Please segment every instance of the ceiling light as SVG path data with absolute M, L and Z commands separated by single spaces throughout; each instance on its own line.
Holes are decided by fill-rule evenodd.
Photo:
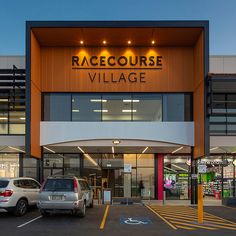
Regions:
M 128 110 L 124 109 L 124 110 L 121 111 L 125 113 L 137 112 L 137 110 Z
M 173 166 L 181 170 L 188 172 L 188 170 L 181 167 L 177 165 L 173 164 L 170 165 Z
M 143 154 L 147 151 L 147 149 L 150 147 L 146 147 L 138 157 L 138 160 L 142 155 Z
M 8 102 L 8 99 L 2 99 L 4 98 L 0 99 L 0 102 Z
M 0 117 L 0 120 L 7 120 L 9 118 L 5 117 Z
M 173 154 L 183 149 L 183 146 L 176 149 L 177 150 L 172 151 L 172 155 Z
M 104 45 L 107 43 L 104 39 L 103 42 Z
M 18 118 L 21 120 L 25 120 L 27 118 L 23 117 Z
M 129 46 L 131 43 L 131 41 L 129 39 L 128 42 Z
M 83 149 L 78 146 L 77 148 L 83 153 L 85 153 Z
M 220 147 L 214 147 L 209 150 L 212 151 L 218 149 Z
M 152 43 L 153 46 L 155 43 L 155 41 L 153 39 L 151 43 Z
M 80 44 L 83 45 L 84 43 L 83 39 L 82 41 L 81 39 Z
M 107 102 L 107 100 L 105 99 L 90 99 L 90 102 Z
M 8 148 L 21 152 L 25 153 L 25 151 L 11 146 L 8 146 Z
M 74 102 L 75 101 L 73 97 L 72 102 Z
M 98 166 L 97 162 L 95 162 L 93 158 L 89 155 L 85 153 L 85 152 L 82 148 L 78 146 L 77 148 L 79 149 L 90 162 L 96 166 Z
M 113 142 L 112 140 L 113 144 L 117 144 L 115 145 L 120 144 L 121 141 L 119 140 L 113 140 Z
M 95 112 L 100 112 L 107 113 L 109 111 L 107 110 L 92 110 Z
M 72 112 L 79 112 L 79 109 L 73 109 Z
M 133 102 L 136 103 L 141 101 L 139 100 L 123 100 L 123 102 Z
M 114 155 L 114 146 L 112 146 L 112 152 Z
M 48 148 L 44 146 L 43 148 L 53 153 L 57 153 L 51 149 Z

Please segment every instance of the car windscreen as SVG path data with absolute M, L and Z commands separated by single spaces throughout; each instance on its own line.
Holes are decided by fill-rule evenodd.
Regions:
M 73 179 L 48 179 L 45 184 L 43 188 L 43 191 L 47 191 L 60 192 L 69 192 L 74 191 L 74 183 Z
M 6 188 L 8 185 L 9 181 L 5 180 L 0 180 L 0 188 Z

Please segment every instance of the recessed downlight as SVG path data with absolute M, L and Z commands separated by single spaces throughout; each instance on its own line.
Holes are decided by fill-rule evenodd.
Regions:
M 154 45 L 155 43 L 154 39 L 153 41 L 152 39 L 151 44 Z
M 131 40 L 128 40 L 128 44 L 130 45 L 131 44 Z
M 103 45 L 106 45 L 107 44 L 106 40 L 103 40 Z
M 83 39 L 82 41 L 81 39 L 80 44 L 83 45 L 84 43 Z

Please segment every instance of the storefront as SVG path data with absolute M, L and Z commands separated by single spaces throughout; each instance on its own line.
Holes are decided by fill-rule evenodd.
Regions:
M 52 174 L 74 174 L 86 177 L 95 188 L 112 187 L 114 197 L 136 197 L 141 196 L 159 199 L 163 199 L 163 189 L 167 190 L 167 197 L 171 199 L 190 199 L 196 202 L 196 180 L 191 179 L 190 173 L 195 173 L 196 169 L 191 163 L 209 153 L 208 117 L 206 113 L 206 81 L 208 70 L 208 22 L 174 21 L 120 22 L 27 22 L 26 77 L 26 157 L 33 156 L 39 160 L 39 176 L 41 180 Z M 128 165 L 130 170 L 127 174 L 125 169 Z

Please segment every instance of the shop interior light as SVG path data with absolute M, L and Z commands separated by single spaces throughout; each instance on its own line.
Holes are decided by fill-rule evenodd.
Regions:
M 77 109 L 73 109 L 72 112 L 79 112 L 81 110 Z
M 25 120 L 27 118 L 23 117 L 18 118 L 21 120 Z
M 106 40 L 103 40 L 103 44 L 106 45 L 107 41 L 106 43 Z
M 113 142 L 112 140 L 113 144 L 117 145 L 120 144 L 121 141 L 119 140 L 113 140 Z
M 232 151 L 234 152 L 230 152 L 234 154 L 235 152 L 236 154 L 236 151 Z
M 85 153 L 85 152 L 82 148 L 78 146 L 77 148 L 81 151 L 84 155 L 93 165 L 98 166 L 97 162 L 94 161 L 94 160 L 89 154 Z
M 2 98 L 1 97 L 0 102 L 8 102 L 8 99 L 4 99 Z
M 173 164 L 170 164 L 173 166 L 181 170 L 188 172 L 188 170 L 181 167 L 177 165 Z
M 153 46 L 155 43 L 155 41 L 153 39 L 151 43 L 152 43 Z
M 236 158 L 233 162 L 234 166 L 236 166 Z
M 5 117 L 0 117 L 0 120 L 7 120 L 9 118 Z
M 57 153 L 55 151 L 49 148 L 44 146 L 43 148 L 53 153 Z
M 84 43 L 83 39 L 82 41 L 81 39 L 80 44 L 83 45 Z
M 113 145 L 112 148 L 113 160 L 115 157 L 115 156 L 114 153 L 115 155 L 114 147 Z
M 183 146 L 180 147 L 176 149 L 177 150 L 172 151 L 172 155 L 173 154 L 183 149 Z
M 146 147 L 138 157 L 137 159 L 140 159 L 142 155 L 143 154 L 147 151 L 149 147 Z
M 209 150 L 212 151 L 218 149 L 220 147 L 214 147 Z
M 25 153 L 25 151 L 17 148 L 15 147 L 9 146 L 7 147 L 13 150 L 14 150 Z
M 173 172 L 177 173 L 177 171 L 173 169 L 167 167 L 163 167 L 166 169 Z
M 133 110 L 127 109 L 129 110 L 124 109 L 124 110 L 121 111 L 125 113 L 137 112 L 137 110 Z
M 126 103 L 130 102 L 131 104 L 131 102 L 136 103 L 140 102 L 140 100 L 123 100 L 123 102 L 128 102 Z
M 109 111 L 107 110 L 93 110 L 93 112 L 97 112 L 102 113 L 100 112 L 104 113 L 107 113 Z
M 105 99 L 90 99 L 90 102 L 103 102 L 103 103 L 108 101 Z
M 131 44 L 131 40 L 128 40 L 128 44 L 130 45 Z

